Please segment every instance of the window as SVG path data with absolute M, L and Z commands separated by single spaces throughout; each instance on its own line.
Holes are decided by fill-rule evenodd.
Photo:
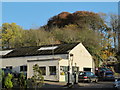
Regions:
M 20 66 L 20 71 L 27 71 L 27 66 Z
M 12 70 L 12 66 L 7 66 L 5 67 Z
M 66 72 L 68 72 L 68 66 L 60 66 L 60 70 Z
M 49 66 L 49 69 L 50 75 L 56 75 L 56 66 Z
M 39 67 L 42 72 L 42 75 L 46 75 L 46 67 Z

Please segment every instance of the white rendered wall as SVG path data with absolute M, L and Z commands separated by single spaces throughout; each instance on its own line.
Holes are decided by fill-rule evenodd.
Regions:
M 95 68 L 94 65 L 94 63 L 91 55 L 90 54 L 82 44 L 81 42 L 80 44 L 79 44 L 70 51 L 69 54 L 73 54 L 73 58 L 72 56 L 73 60 L 73 62 L 72 66 L 75 66 L 75 62 L 76 64 L 79 68 L 79 71 L 83 71 L 83 68 L 92 68 L 91 72 L 92 70 L 94 73 L 93 68 Z M 70 58 L 70 57 L 69 56 L 69 58 Z
M 62 54 L 60 55 L 56 55 L 52 56 L 54 55 L 49 55 L 37 56 L 33 56 L 19 57 L 6 58 L 2 58 L 2 61 L 0 61 L 2 64 L 2 68 L 5 68 L 7 66 L 12 66 L 14 71 L 19 72 L 20 72 L 20 66 L 25 65 L 27 65 L 27 60 L 32 60 L 45 59 L 50 59 L 54 57 L 55 58 L 67 58 L 67 54 Z
M 38 61 L 32 62 L 28 62 L 28 69 L 27 74 L 27 78 L 29 78 L 33 76 L 33 65 L 38 64 L 39 66 L 40 67 L 45 66 L 46 68 L 46 75 L 42 75 L 44 76 L 44 80 L 58 81 L 59 81 L 59 60 L 50 60 L 46 61 Z M 50 75 L 49 68 L 49 66 L 56 66 L 56 75 Z

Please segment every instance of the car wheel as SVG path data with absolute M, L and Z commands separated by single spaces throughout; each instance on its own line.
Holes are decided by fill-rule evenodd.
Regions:
M 93 83 L 92 82 L 91 78 L 90 80 L 88 80 L 89 83 Z
M 99 82 L 98 81 L 98 79 L 95 79 L 95 83 Z

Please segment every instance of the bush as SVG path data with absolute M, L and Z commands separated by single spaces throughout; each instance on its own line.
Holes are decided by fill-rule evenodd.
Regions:
M 120 73 L 114 73 L 114 76 L 118 77 L 119 75 L 120 77 Z
M 4 82 L 5 88 L 12 88 L 13 87 L 12 76 L 13 78 L 12 74 L 8 73 L 8 76 L 5 77 L 5 81 Z
M 0 90 L 2 86 L 2 83 L 4 72 L 3 73 L 2 69 L 0 69 Z
M 31 82 L 31 83 L 33 87 L 34 88 L 38 88 L 42 87 L 43 83 L 44 83 L 44 79 L 42 75 L 42 72 L 37 64 L 36 63 L 33 67 L 33 73 L 34 71 L 32 78 L 28 80 Z
M 26 79 L 26 75 L 25 77 L 24 73 L 20 73 L 18 79 L 18 84 L 20 87 L 21 88 L 26 88 L 27 86 Z

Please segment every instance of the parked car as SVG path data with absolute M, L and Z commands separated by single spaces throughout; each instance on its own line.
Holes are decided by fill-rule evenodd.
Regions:
M 2 72 L 3 71 L 5 76 L 9 75 L 8 74 L 8 73 L 12 74 L 15 78 L 18 77 L 19 73 L 15 72 L 14 72 L 10 69 L 6 68 L 2 68 Z
M 6 68 L 2 68 L 2 70 L 6 76 L 8 73 L 12 74 L 12 71 L 11 70 Z
M 111 81 L 115 80 L 115 79 L 114 75 L 112 71 L 107 71 L 103 74 L 106 74 L 104 76 L 104 80 L 113 80 Z
M 94 82 L 92 81 L 97 82 L 98 82 L 98 78 L 93 72 L 85 71 L 80 71 L 78 74 L 78 81 L 80 82 L 81 81 L 86 82 L 84 81 L 90 82 Z
M 114 73 L 111 71 L 103 71 L 105 72 L 101 72 L 99 76 L 100 81 L 101 80 L 104 80 L 109 81 L 107 80 L 111 81 L 114 81 L 115 80 Z
M 113 84 L 114 88 L 116 88 L 120 90 L 120 78 L 116 78 L 114 83 Z
M 102 71 L 106 72 L 104 71 L 112 71 L 111 68 L 103 67 L 102 68 L 98 68 L 100 72 L 101 71 L 102 73 Z

